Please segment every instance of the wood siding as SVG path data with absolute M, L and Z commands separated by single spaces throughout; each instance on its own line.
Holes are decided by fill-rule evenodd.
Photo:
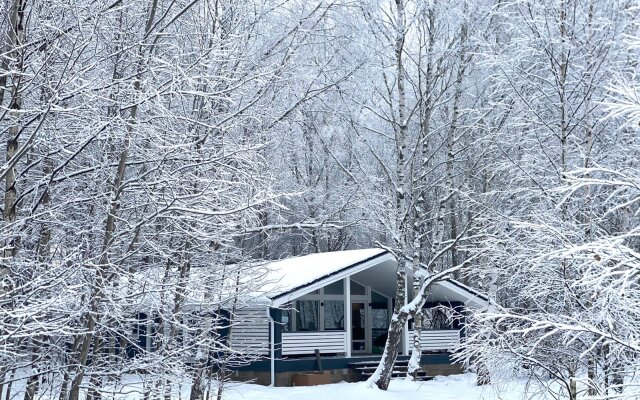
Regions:
M 264 308 L 248 308 L 236 311 L 232 328 L 230 334 L 230 345 L 233 350 L 249 355 L 269 355 L 269 321 Z
M 423 330 L 421 333 L 421 346 L 423 351 L 448 351 L 452 350 L 460 344 L 460 330 Z M 412 339 L 414 332 L 413 330 L 409 330 L 407 340 L 409 344 Z

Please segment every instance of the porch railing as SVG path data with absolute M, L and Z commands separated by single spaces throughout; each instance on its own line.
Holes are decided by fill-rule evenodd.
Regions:
M 318 349 L 320 353 L 346 353 L 346 332 L 342 331 L 319 331 L 315 332 L 283 332 L 282 337 L 282 355 L 296 355 L 315 354 L 315 350 Z
M 460 330 L 422 330 L 420 335 L 422 351 L 451 351 L 460 344 Z M 414 330 L 409 330 L 407 339 L 408 349 L 412 348 L 414 334 Z

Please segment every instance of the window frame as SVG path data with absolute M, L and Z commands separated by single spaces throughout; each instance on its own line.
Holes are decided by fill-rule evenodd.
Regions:
M 319 301 L 319 312 L 318 331 L 299 331 L 297 327 L 297 317 L 294 315 L 290 315 L 289 319 L 291 322 L 291 332 L 321 332 L 325 331 L 334 332 L 339 332 L 346 331 L 347 327 L 344 325 L 342 330 L 338 329 L 333 329 L 325 330 L 325 301 L 341 301 L 343 304 L 343 313 L 346 313 L 347 307 L 345 300 L 345 294 L 324 294 L 326 285 L 318 289 L 318 293 L 312 293 L 304 295 L 291 301 L 288 307 L 289 312 L 294 313 L 298 312 L 295 308 L 295 302 L 300 301 Z M 345 279 L 343 279 L 335 282 L 342 282 L 344 283 Z
M 365 288 L 365 295 L 354 295 L 353 292 L 350 299 L 345 299 L 346 294 L 325 294 L 325 290 L 326 285 L 318 289 L 316 293 L 310 293 L 299 297 L 286 304 L 283 308 L 283 313 L 289 313 L 289 318 L 291 330 L 282 330 L 287 333 L 302 332 L 345 332 L 348 328 L 343 321 L 344 326 L 342 330 L 334 329 L 327 330 L 325 326 L 325 301 L 341 301 L 343 304 L 343 313 L 345 313 L 343 317 L 346 323 L 346 313 L 351 311 L 351 302 L 364 302 L 368 315 L 366 322 L 367 332 L 372 333 L 372 313 L 371 309 L 373 293 L 375 293 L 379 296 L 387 299 L 387 313 L 390 321 L 392 314 L 392 299 L 367 285 L 361 283 L 350 277 L 350 280 L 344 279 L 335 282 L 342 282 L 344 286 L 348 283 L 353 282 Z M 301 331 L 297 330 L 297 321 L 295 305 L 295 301 L 318 301 L 319 305 L 318 318 L 318 331 Z M 284 328 L 285 323 L 281 322 Z

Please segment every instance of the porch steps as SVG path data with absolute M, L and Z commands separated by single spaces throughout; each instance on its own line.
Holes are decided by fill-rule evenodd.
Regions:
M 376 369 L 380 361 L 372 361 L 364 361 L 349 363 L 348 367 L 358 372 L 363 381 L 371 376 Z M 394 366 L 392 374 L 392 378 L 404 378 L 407 374 L 409 359 L 398 358 Z M 417 371 L 416 380 L 425 381 L 433 379 L 435 377 L 429 375 L 424 371 Z

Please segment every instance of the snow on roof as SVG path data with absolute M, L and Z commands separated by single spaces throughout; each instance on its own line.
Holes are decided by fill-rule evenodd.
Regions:
M 319 253 L 298 257 L 290 258 L 271 263 L 267 265 L 269 282 L 262 288 L 269 298 L 274 298 L 300 287 L 337 272 L 343 269 L 375 257 L 386 252 L 386 250 L 378 248 Z

